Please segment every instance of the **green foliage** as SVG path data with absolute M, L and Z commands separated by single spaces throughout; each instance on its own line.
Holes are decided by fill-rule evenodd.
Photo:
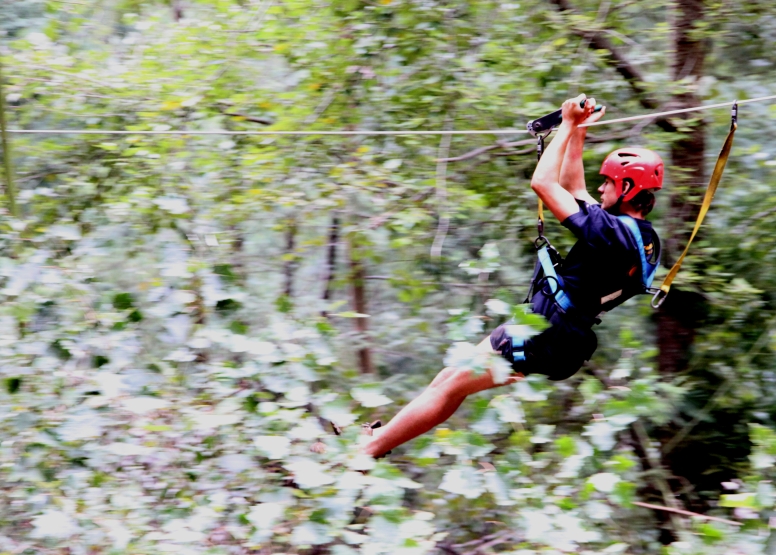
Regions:
M 693 310 L 703 322 L 687 372 L 672 377 L 657 374 L 653 324 L 635 300 L 607 317 L 597 331 L 601 348 L 585 370 L 567 382 L 550 383 L 539 375 L 468 401 L 448 423 L 376 462 L 357 454 L 358 422 L 390 417 L 446 364 L 509 373 L 502 358 L 477 354 L 472 345 L 505 320 L 535 334 L 548 324 L 521 305 L 533 265 L 535 198 L 527 185 L 535 160 L 501 147 L 448 165 L 443 189 L 436 160 L 443 154 L 438 137 L 385 137 L 162 135 L 13 135 L 21 218 L 0 215 L 0 507 L 0 552 L 147 553 L 422 553 L 493 549 L 514 553 L 755 553 L 767 550 L 776 455 L 774 366 L 774 155 L 767 139 L 776 132 L 772 107 L 745 105 L 733 157 L 706 227 L 676 283 L 703 300 Z M 591 50 L 575 29 L 600 30 L 637 65 L 660 105 L 689 90 L 710 102 L 767 94 L 776 24 L 770 3 L 710 3 L 692 33 L 711 41 L 704 79 L 673 79 L 670 2 L 574 2 L 574 13 L 561 14 L 547 2 L 380 1 L 185 2 L 183 19 L 174 18 L 174 2 L 133 1 L 92 3 L 12 0 L 0 13 L 11 127 L 151 131 L 518 128 L 577 92 L 593 93 L 617 116 L 642 112 L 642 106 L 602 50 Z M 665 504 L 660 488 L 666 484 L 688 508 L 744 522 L 743 527 L 681 519 L 671 546 L 662 546 L 659 527 L 672 525 L 634 501 Z M 651 126 L 626 139 L 668 153 L 681 134 L 665 134 Z M 591 144 L 584 157 L 590 186 L 598 181 L 597 164 L 620 140 Z M 488 136 L 454 136 L 447 154 L 451 158 L 492 143 Z M 724 110 L 708 112 L 710 161 L 728 123 Z M 548 222 L 547 234 L 564 251 L 573 240 L 558 223 Z M 450 222 L 439 258 L 428 254 L 445 218 Z M 659 449 L 681 476 L 649 466 Z M 377 372 L 362 375 L 357 352 L 367 348 Z M 674 215 L 665 202 L 654 213 L 659 231 Z M 366 290 L 366 309 L 350 301 L 356 284 Z M 655 440 L 642 445 L 636 425 Z M 329 432 L 329 421 L 345 429 L 340 437 Z

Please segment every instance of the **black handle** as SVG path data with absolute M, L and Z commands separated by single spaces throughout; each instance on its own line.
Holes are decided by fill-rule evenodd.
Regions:
M 527 124 L 527 128 L 530 134 L 534 136 L 550 131 L 562 123 L 562 109 L 561 109 L 534 120 L 529 121 Z M 601 105 L 597 105 L 594 110 L 594 112 L 599 112 L 604 107 Z M 584 108 L 586 102 L 586 98 L 580 102 L 580 107 Z

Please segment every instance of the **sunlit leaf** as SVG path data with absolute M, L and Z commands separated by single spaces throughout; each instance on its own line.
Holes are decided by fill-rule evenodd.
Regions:
M 364 407 L 376 407 L 386 405 L 393 402 L 390 398 L 382 394 L 379 387 L 376 386 L 372 387 L 358 387 L 350 389 L 352 397 Z

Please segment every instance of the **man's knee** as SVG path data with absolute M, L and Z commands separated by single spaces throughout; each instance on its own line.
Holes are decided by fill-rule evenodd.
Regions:
M 491 388 L 495 385 L 489 371 L 482 373 L 476 373 L 472 370 L 468 368 L 461 368 L 449 367 L 442 370 L 438 375 L 439 380 L 435 379 L 432 386 L 447 395 L 456 397 L 469 395 L 476 392 Z
M 444 391 L 450 394 L 456 393 L 468 380 L 468 376 L 471 376 L 471 371 L 465 368 L 447 367 L 440 371 L 431 383 L 430 387 Z
M 452 367 L 446 367 L 439 372 L 431 382 L 430 387 L 438 387 L 449 380 L 454 374 L 456 369 Z

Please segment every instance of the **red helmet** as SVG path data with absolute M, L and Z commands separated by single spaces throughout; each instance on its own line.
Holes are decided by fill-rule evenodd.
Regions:
M 601 167 L 600 174 L 610 178 L 614 181 L 618 198 L 623 195 L 624 188 L 624 179 L 629 178 L 633 180 L 635 186 L 623 197 L 623 201 L 631 201 L 640 191 L 650 189 L 662 189 L 664 166 L 661 157 L 653 151 L 642 148 L 623 148 L 614 151 L 607 156 Z

